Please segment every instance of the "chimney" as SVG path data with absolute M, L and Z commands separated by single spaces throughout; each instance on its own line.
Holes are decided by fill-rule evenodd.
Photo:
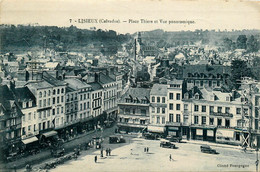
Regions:
M 232 100 L 235 100 L 236 96 L 236 90 L 232 90 Z
M 100 74 L 99 73 L 95 73 L 95 82 L 99 82 L 100 80 Z

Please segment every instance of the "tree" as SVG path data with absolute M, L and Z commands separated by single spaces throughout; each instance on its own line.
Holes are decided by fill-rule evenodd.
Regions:
M 259 46 L 258 42 L 253 35 L 251 35 L 247 42 L 247 50 L 250 52 L 257 52 L 259 50 Z
M 240 80 L 241 82 L 242 77 L 252 77 L 253 79 L 253 75 L 251 69 L 248 67 L 246 62 L 241 60 L 233 60 L 231 64 L 231 85 L 232 83 L 231 87 L 233 87 L 230 89 L 238 89 L 240 87 L 241 83 Z
M 247 47 L 247 43 L 246 45 L 247 39 L 246 35 L 239 35 L 237 39 L 237 43 L 236 41 L 237 45 L 237 48 L 240 49 L 246 49 Z

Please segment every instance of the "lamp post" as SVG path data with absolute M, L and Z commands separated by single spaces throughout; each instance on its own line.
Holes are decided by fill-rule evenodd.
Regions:
M 256 172 L 258 172 L 258 166 L 259 162 L 258 157 L 258 153 L 259 149 L 257 147 L 256 149 L 256 163 L 255 161 L 256 165 Z

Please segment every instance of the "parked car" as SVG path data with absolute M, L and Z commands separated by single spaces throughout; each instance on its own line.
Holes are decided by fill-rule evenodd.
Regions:
M 110 144 L 117 143 L 125 143 L 126 141 L 123 137 L 119 137 L 121 138 L 114 136 L 110 136 L 109 138 L 109 142 Z
M 201 152 L 205 153 L 214 154 L 219 154 L 216 150 L 211 148 L 210 146 L 206 145 L 202 145 L 201 147 L 200 145 Z
M 180 143 L 182 139 L 182 137 L 170 136 L 169 135 L 165 138 L 171 142 L 176 142 Z
M 152 140 L 157 140 L 158 138 L 158 136 L 154 134 L 150 133 L 144 133 L 143 135 L 145 139 Z
M 176 146 L 176 145 L 167 140 L 161 140 L 160 145 L 160 147 L 166 148 L 177 149 L 179 148 L 177 147 Z

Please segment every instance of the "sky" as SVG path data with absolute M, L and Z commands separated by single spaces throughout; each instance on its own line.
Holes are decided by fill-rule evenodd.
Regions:
M 145 31 L 157 29 L 162 29 L 166 31 L 195 30 L 195 29 L 224 30 L 260 29 L 260 0 L 252 0 L 242 1 L 228 0 L 224 1 L 220 0 L 189 0 L 185 1 L 175 0 L 101 0 L 97 1 L 89 0 L 4 0 L 0 0 L 0 24 L 31 24 L 38 23 L 39 25 L 60 26 L 68 26 L 73 25 L 79 28 L 88 29 L 95 26 L 97 29 L 114 30 L 120 33 L 133 33 L 137 31 Z M 154 23 L 141 23 L 141 19 L 152 21 Z M 115 23 L 102 23 L 105 21 L 114 19 Z M 161 24 L 160 20 L 167 21 Z

